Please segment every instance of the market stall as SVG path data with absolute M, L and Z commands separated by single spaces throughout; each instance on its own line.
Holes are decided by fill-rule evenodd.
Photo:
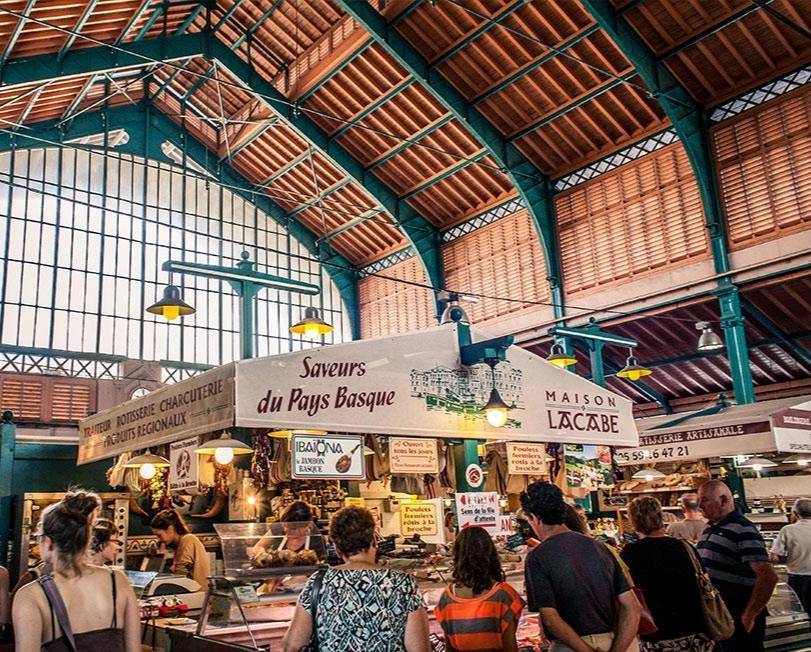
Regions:
M 211 496 L 209 506 L 188 507 L 187 514 L 213 522 L 219 543 L 214 575 L 229 579 L 210 582 L 211 598 L 199 623 L 187 625 L 184 633 L 248 643 L 256 630 L 266 637 L 283 632 L 300 584 L 315 566 L 334 556 L 327 545 L 315 546 L 325 530 L 331 513 L 346 503 L 365 504 L 376 515 L 389 563 L 418 576 L 429 600 L 441 592 L 448 570 L 448 544 L 457 528 L 482 524 L 498 539 L 506 569 L 520 582 L 522 558 L 514 520 L 517 495 L 532 478 L 558 478 L 583 495 L 613 478 L 609 447 L 638 445 L 630 401 L 510 344 L 512 338 L 476 339 L 465 326 L 456 324 L 399 336 L 361 341 L 228 364 L 82 420 L 79 464 L 115 457 L 119 469 L 146 459 L 142 453 L 167 457 L 166 469 L 136 467 L 124 481 L 136 492 L 150 486 L 146 503 L 156 506 L 198 503 L 202 493 Z M 312 508 L 312 522 L 279 522 L 281 512 L 295 500 L 305 500 Z M 306 539 L 297 553 L 284 547 L 289 538 Z M 458 524 L 448 525 L 449 512 Z M 244 587 L 235 593 L 229 585 Z

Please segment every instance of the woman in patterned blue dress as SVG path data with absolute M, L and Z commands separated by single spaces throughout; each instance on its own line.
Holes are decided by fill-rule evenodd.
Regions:
M 298 652 L 311 642 L 314 625 L 320 652 L 429 652 L 428 621 L 425 605 L 412 576 L 376 564 L 375 521 L 369 510 L 351 505 L 334 514 L 330 526 L 330 538 L 345 564 L 327 570 L 323 574 L 320 590 L 314 600 L 313 588 L 317 574 L 310 578 L 301 593 L 294 617 L 283 643 L 283 652 Z M 317 601 L 315 624 L 312 617 L 314 602 Z

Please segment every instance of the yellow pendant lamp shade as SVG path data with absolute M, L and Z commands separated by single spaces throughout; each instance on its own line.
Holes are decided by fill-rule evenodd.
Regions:
M 333 331 L 333 326 L 322 319 L 317 308 L 309 307 L 305 309 L 304 318 L 300 321 L 290 327 L 290 333 L 301 335 L 307 338 L 312 339 L 328 334 Z
M 181 297 L 179 287 L 172 285 L 168 285 L 164 290 L 162 299 L 148 307 L 146 311 L 152 314 L 160 315 L 170 321 L 174 320 L 179 316 L 187 316 L 195 313 L 195 309 L 183 301 Z
M 555 343 L 552 346 L 549 356 L 547 356 L 546 361 L 554 365 L 564 369 L 570 366 L 575 365 L 577 361 L 574 355 L 566 353 L 562 345 Z

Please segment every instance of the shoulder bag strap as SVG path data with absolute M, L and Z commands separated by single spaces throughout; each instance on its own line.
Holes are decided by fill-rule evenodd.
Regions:
M 112 629 L 117 629 L 117 585 L 115 573 L 111 567 L 110 571 L 110 575 L 112 584 L 112 607 L 113 611 L 112 615 L 111 626 Z
M 690 559 L 697 577 L 700 580 L 705 574 L 705 572 L 698 557 L 698 554 L 692 544 L 685 540 L 681 540 Z
M 42 574 L 37 580 L 44 592 L 60 626 L 63 636 L 72 652 L 76 652 L 77 649 L 66 607 L 51 575 L 47 574 Z
M 314 578 L 310 596 L 311 600 L 312 614 L 312 624 L 311 647 L 318 651 L 317 617 L 319 599 L 324 577 L 328 568 L 322 568 L 317 571 Z

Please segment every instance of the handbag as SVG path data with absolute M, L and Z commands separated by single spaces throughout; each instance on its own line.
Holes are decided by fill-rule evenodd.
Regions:
M 640 605 L 640 616 L 637 634 L 639 636 L 649 636 L 654 634 L 658 631 L 658 627 L 655 622 L 644 595 L 642 588 L 635 585 L 631 576 L 629 569 L 616 550 L 610 545 L 604 544 L 625 576 L 627 581 Z
M 62 636 L 69 650 L 73 652 L 77 650 L 73 633 L 66 607 L 51 575 L 47 574 L 42 574 L 36 580 L 40 584 L 55 615 L 58 623 L 62 631 Z
M 693 565 L 699 590 L 699 594 L 707 635 L 714 641 L 721 641 L 729 639 L 735 631 L 735 623 L 721 595 L 714 586 L 708 574 L 704 571 L 696 551 L 690 543 L 683 541 Z
M 311 616 L 312 622 L 312 632 L 310 641 L 306 646 L 302 648 L 301 652 L 319 652 L 320 648 L 317 630 L 317 621 L 318 603 L 323 581 L 327 568 L 321 568 L 315 574 L 311 590 L 310 597 L 312 612 Z

